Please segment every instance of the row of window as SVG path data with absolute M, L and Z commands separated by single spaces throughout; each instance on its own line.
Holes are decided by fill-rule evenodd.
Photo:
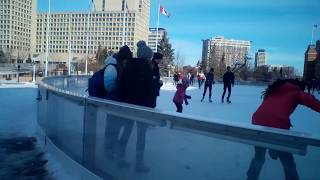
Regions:
M 98 12 L 99 13 L 94 13 L 89 16 L 92 17 L 125 17 L 123 16 L 130 17 L 135 17 L 135 13 L 126 13 L 124 16 L 124 13 L 114 13 Z M 88 16 L 88 14 L 86 13 L 82 13 L 78 14 L 51 14 L 52 17 L 58 19 L 54 19 L 57 21 L 62 18 L 67 18 L 71 16 L 73 18 L 79 18 L 83 17 L 87 18 Z M 47 14 L 38 14 L 38 18 L 41 17 L 39 18 L 47 17 Z

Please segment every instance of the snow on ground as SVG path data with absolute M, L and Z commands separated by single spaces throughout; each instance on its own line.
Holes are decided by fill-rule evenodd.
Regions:
M 198 116 L 214 119 L 220 119 L 224 121 L 237 122 L 247 124 L 251 124 L 251 116 L 262 102 L 261 93 L 266 87 L 262 86 L 235 85 L 232 89 L 231 100 L 233 104 L 221 103 L 221 98 L 223 91 L 223 84 L 214 84 L 212 91 L 212 98 L 213 102 L 209 104 L 208 97 L 208 91 L 203 102 L 200 101 L 203 93 L 203 85 L 200 90 L 197 86 L 188 87 L 186 94 L 193 96 L 188 105 L 189 106 L 183 105 L 183 113 Z M 293 127 L 292 130 L 310 133 L 316 136 L 320 137 L 320 114 L 304 106 L 298 106 L 298 107 L 291 117 Z M 157 109 L 169 111 L 176 111 L 176 107 L 172 101 L 176 88 L 171 82 L 162 86 L 160 94 L 157 100 Z M 319 93 L 314 95 L 319 99 L 320 99 Z

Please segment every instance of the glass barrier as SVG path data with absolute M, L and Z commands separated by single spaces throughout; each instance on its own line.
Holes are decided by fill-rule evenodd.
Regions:
M 147 108 L 88 97 L 76 93 L 85 90 L 88 77 L 60 77 L 58 78 L 47 78 L 39 87 L 39 93 L 40 99 L 38 109 L 39 123 L 51 140 L 68 155 L 96 174 L 105 179 L 137 180 L 190 179 L 296 179 L 316 179 L 320 177 L 320 141 L 302 133 L 243 125 L 218 123 L 174 113 L 166 113 Z M 75 92 L 64 91 L 68 89 L 75 89 Z

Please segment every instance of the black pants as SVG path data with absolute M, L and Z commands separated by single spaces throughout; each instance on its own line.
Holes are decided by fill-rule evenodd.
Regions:
M 175 103 L 177 110 L 176 112 L 182 113 L 183 108 L 182 105 L 183 104 L 177 103 L 175 101 Z
M 136 151 L 136 164 L 140 165 L 144 164 L 144 156 L 146 140 L 146 134 L 148 126 L 148 124 L 141 122 L 137 122 L 137 134 Z
M 105 133 L 106 137 L 106 146 L 108 155 L 112 156 L 116 155 L 120 158 L 124 158 L 126 153 L 126 147 L 131 134 L 133 129 L 134 121 L 127 119 L 111 115 L 108 115 L 107 118 L 106 129 Z M 120 136 L 121 128 L 123 128 L 122 134 Z
M 284 171 L 286 180 L 299 180 L 299 177 L 296 168 L 296 166 L 293 155 L 291 153 L 280 151 L 274 150 L 270 150 L 269 148 L 269 151 L 273 151 L 273 155 L 274 153 L 280 160 L 282 164 Z M 247 172 L 247 180 L 258 180 L 262 167 L 264 164 L 265 160 L 266 148 L 259 147 L 255 146 L 255 154 L 252 160 L 249 168 Z
M 224 84 L 224 89 L 222 97 L 222 101 L 223 100 L 227 89 L 228 89 L 228 93 L 227 100 L 231 99 L 230 98 L 231 92 L 231 84 Z
M 207 90 L 208 87 L 209 89 L 209 97 L 211 100 L 212 90 L 212 84 L 209 84 L 209 85 L 205 83 L 203 95 L 204 98 Z

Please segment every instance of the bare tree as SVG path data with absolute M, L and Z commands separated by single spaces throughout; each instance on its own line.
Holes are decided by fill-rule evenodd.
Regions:
M 179 70 L 180 67 L 181 69 L 184 64 L 185 58 L 183 55 L 183 54 L 180 53 L 180 51 L 177 51 L 175 58 L 175 61 L 177 70 Z

